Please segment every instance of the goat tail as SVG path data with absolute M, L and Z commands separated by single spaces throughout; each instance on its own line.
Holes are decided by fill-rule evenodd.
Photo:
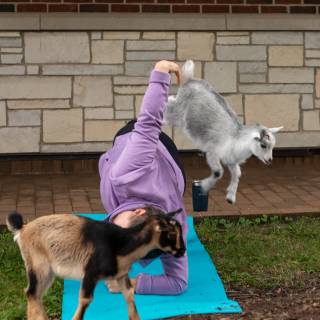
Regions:
M 23 225 L 23 220 L 22 215 L 16 212 L 11 212 L 13 213 L 9 214 L 6 220 L 6 223 L 8 228 L 11 232 L 16 233 L 22 229 Z
M 194 62 L 191 60 L 187 60 L 184 64 L 182 68 L 182 82 L 184 83 L 188 81 L 189 80 L 194 78 Z

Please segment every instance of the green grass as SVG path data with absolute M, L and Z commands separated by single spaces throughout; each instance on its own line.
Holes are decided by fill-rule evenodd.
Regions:
M 26 319 L 26 301 L 24 293 L 24 289 L 27 283 L 25 270 L 18 246 L 13 241 L 12 235 L 6 231 L 0 230 L 0 320 L 21 320 Z M 46 310 L 51 319 L 60 318 L 61 310 L 61 301 L 63 285 L 61 280 L 56 280 L 46 296 L 45 296 L 44 301 Z
M 238 287 L 249 286 L 257 288 L 298 287 L 302 287 L 306 279 L 313 276 L 320 275 L 320 218 L 302 217 L 294 221 L 290 218 L 282 219 L 275 217 L 264 217 L 254 220 L 241 219 L 233 223 L 223 219 L 216 219 L 208 218 L 202 219 L 196 227 L 198 233 L 207 250 L 214 261 L 224 283 L 228 286 Z
M 233 222 L 224 219 L 206 218 L 201 220 L 196 226 L 198 234 L 215 263 L 224 283 L 229 287 L 243 287 L 247 286 L 259 288 L 294 287 L 303 286 L 305 280 L 311 273 L 315 276 L 320 276 L 320 218 L 311 218 L 303 217 L 296 220 L 262 217 L 254 220 L 241 219 Z M 26 275 L 18 247 L 12 240 L 12 235 L 6 231 L 0 230 L 0 320 L 20 320 L 25 319 L 25 312 L 26 302 L 23 290 L 26 285 Z M 51 319 L 59 319 L 61 312 L 62 281 L 56 281 L 51 289 L 45 297 L 45 307 Z

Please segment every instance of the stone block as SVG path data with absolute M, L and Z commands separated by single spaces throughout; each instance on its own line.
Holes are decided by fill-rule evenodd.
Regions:
M 313 68 L 269 68 L 269 82 L 272 83 L 314 83 L 314 72 Z
M 127 120 L 135 118 L 134 117 L 134 110 L 116 110 L 115 113 L 115 119 L 127 119 Z
M 123 74 L 123 65 L 95 65 L 75 64 L 73 65 L 44 65 L 42 68 L 42 73 L 45 75 L 101 75 L 114 75 Z
M 193 143 L 189 137 L 187 136 L 181 128 L 176 128 L 176 126 L 173 130 L 173 132 L 174 142 L 179 150 L 196 150 L 197 148 Z
M 41 111 L 39 110 L 19 110 L 17 111 L 9 111 L 8 114 L 8 120 L 9 126 L 40 126 L 41 122 Z
M 263 73 L 267 71 L 267 66 L 266 62 L 240 62 L 238 63 L 239 67 L 239 72 L 242 73 Z
M 64 152 L 62 153 L 79 152 L 105 152 L 111 148 L 113 143 L 109 142 L 90 142 L 88 143 L 83 143 L 61 144 L 42 144 L 41 147 L 41 152 L 45 153 Z
M 319 49 L 320 47 L 320 32 L 316 32 L 312 31 L 314 32 L 306 32 L 305 35 L 305 47 L 308 49 Z
M 1 53 L 23 53 L 23 48 L 16 48 L 12 47 L 14 48 L 2 48 L 0 49 Z
M 237 68 L 236 63 L 232 62 L 209 62 L 205 64 L 204 73 L 204 79 L 211 83 L 216 90 L 221 93 L 229 93 L 237 91 Z
M 288 133 L 284 132 L 285 133 L 279 132 L 276 137 L 277 141 L 277 147 L 290 147 L 294 148 L 305 147 L 318 147 L 320 146 L 319 141 L 319 132 L 292 132 Z
M 225 37 L 242 36 L 249 36 L 249 32 L 243 31 L 219 31 L 215 33 L 218 35 L 216 36 L 221 37 Z
M 47 99 L 43 100 L 8 100 L 7 105 L 8 103 L 8 109 L 63 109 L 70 108 L 70 102 L 69 100 L 59 99 Z
M 92 62 L 98 64 L 119 64 L 123 63 L 124 47 L 124 41 L 120 40 L 104 40 L 100 41 L 93 41 L 92 44 Z
M 243 108 L 242 95 L 240 94 L 232 94 L 234 95 L 230 95 L 224 96 L 225 99 L 229 105 L 238 115 L 242 115 L 243 113 Z
M 113 141 L 115 134 L 125 125 L 125 121 L 115 120 L 88 120 L 86 121 L 85 122 L 85 140 L 88 141 Z
M 320 50 L 305 50 L 305 54 L 306 58 L 320 58 Z
M 320 59 L 305 59 L 305 65 L 308 67 L 320 67 Z
M 85 63 L 90 61 L 89 38 L 87 32 L 27 32 L 24 34 L 25 48 L 25 59 L 26 63 Z
M 240 84 L 239 87 L 239 91 L 243 93 L 313 93 L 313 89 L 314 91 L 313 85 L 307 84 L 253 84 Z
M 85 108 L 85 119 L 114 119 L 114 109 L 112 108 Z
M 313 110 L 309 111 L 303 111 L 303 130 L 308 131 L 319 131 L 320 129 L 320 111 L 318 110 Z
M 118 110 L 132 110 L 133 108 L 134 100 L 134 96 L 128 95 L 119 96 L 121 95 L 117 96 L 115 96 L 115 109 Z
M 222 46 L 218 45 L 217 44 L 216 49 L 217 60 L 224 61 L 246 61 L 250 60 L 261 61 L 266 60 L 267 56 L 266 51 L 266 47 L 264 46 L 253 46 L 255 45 L 247 46 L 236 45 L 232 46 L 226 45 Z
M 0 37 L 3 38 L 3 37 L 6 38 L 13 37 L 15 38 L 20 37 L 20 32 L 0 32 Z
M 82 133 L 83 129 L 82 125 L 83 121 L 83 114 L 82 109 L 72 109 L 68 110 L 43 110 L 43 141 L 47 143 L 59 143 L 78 142 L 82 141 Z
M 250 38 L 248 35 L 242 36 L 219 36 L 218 34 L 217 40 L 217 44 L 230 45 L 234 44 L 237 45 L 249 44 L 250 42 Z
M 142 38 L 148 40 L 174 40 L 175 38 L 175 32 L 143 32 L 143 34 Z
M 295 45 L 303 44 L 303 33 L 301 32 L 252 32 L 252 43 L 255 44 L 261 44 L 265 45 L 267 44 L 274 45 L 280 44 L 280 45 L 284 44 Z
M 147 77 L 138 77 L 120 76 L 114 76 L 113 81 L 114 85 L 147 85 L 148 83 L 149 78 Z
M 265 83 L 266 81 L 266 75 L 265 73 L 259 74 L 260 73 L 250 74 L 246 74 L 242 73 L 241 75 L 240 73 L 240 82 L 243 83 Z
M 135 117 L 137 118 L 140 112 L 143 99 L 144 96 L 142 95 L 136 95 L 135 98 Z
M 19 36 L 19 38 L 13 38 L 7 37 L 9 38 L 2 38 L 1 36 L 0 41 L 0 47 L 6 47 L 4 48 L 15 47 L 21 47 L 22 45 L 22 40 Z
M 147 86 L 114 86 L 114 92 L 118 94 L 144 94 L 147 88 Z
M 154 61 L 163 60 L 174 60 L 175 58 L 175 52 L 173 51 L 128 51 L 126 54 L 126 60 L 143 60 L 141 61 L 150 60 L 156 60 Z
M 269 59 L 269 65 L 272 66 L 303 66 L 303 62 L 304 58 L 303 55 L 304 47 L 302 46 L 270 46 L 269 49 L 268 53 Z
M 7 121 L 6 110 L 6 105 L 5 101 L 0 101 L 0 126 L 6 126 Z
M 39 66 L 37 65 L 28 65 L 27 68 L 27 74 L 31 75 L 35 75 L 39 74 Z
M 20 64 L 22 61 L 23 55 L 21 54 L 2 54 L 1 57 L 1 63 L 4 64 Z
M 0 74 L 1 76 L 6 75 L 24 75 L 25 73 L 25 66 L 21 65 L 3 66 L 0 65 Z
M 113 102 L 112 85 L 110 77 L 96 76 L 80 76 L 74 78 L 73 95 L 73 102 L 74 106 L 94 107 L 103 106 L 110 106 Z
M 140 35 L 140 33 L 138 32 L 118 31 L 106 31 L 108 32 L 103 32 L 103 39 L 112 40 L 134 40 L 139 39 Z
M 301 108 L 304 109 L 313 109 L 314 105 L 314 102 L 313 95 L 309 94 L 303 94 L 302 97 L 301 104 Z
M 125 63 L 125 73 L 126 75 L 135 76 L 148 76 L 149 78 L 150 73 L 154 67 L 155 63 L 155 62 L 148 61 L 144 62 L 135 62 L 131 61 Z
M 91 40 L 101 40 L 102 38 L 102 32 L 98 32 L 94 31 L 95 32 L 91 32 Z
M 134 41 L 136 40 L 128 40 L 126 49 L 129 50 L 134 51 L 145 50 L 152 51 L 150 50 L 161 51 L 167 51 L 174 50 L 176 49 L 176 45 L 175 41 L 167 40 L 160 41 L 144 40 Z
M 316 69 L 315 83 L 316 97 L 319 98 L 320 98 L 320 69 Z
M 215 34 L 210 32 L 178 32 L 177 49 L 177 53 L 178 59 L 183 61 L 189 59 L 199 60 L 206 61 L 212 61 L 214 58 L 214 54 Z
M 299 122 L 300 118 L 299 107 L 299 95 L 295 94 L 272 94 L 268 95 L 245 95 L 245 115 L 246 123 L 249 124 L 260 123 L 268 127 L 277 127 L 282 126 L 284 127 L 283 131 L 295 131 L 299 130 Z
M 21 128 L 17 127 L 8 127 L 4 128 L 0 128 L 0 153 L 20 153 L 39 152 L 40 136 L 40 128 L 22 127 Z
M 33 76 L 7 76 L 5 77 L 0 77 L 0 99 L 48 99 L 52 98 L 56 99 L 63 98 L 71 98 L 71 77 L 55 77 Z
M 167 125 L 163 125 L 161 129 L 162 131 L 163 132 L 168 135 L 172 140 L 173 136 L 173 127 Z

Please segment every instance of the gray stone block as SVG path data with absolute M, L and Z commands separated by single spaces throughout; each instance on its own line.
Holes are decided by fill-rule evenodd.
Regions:
M 42 66 L 42 71 L 44 75 L 117 75 L 123 73 L 123 65 L 101 65 L 79 64 L 75 64 L 71 65 L 67 65 L 46 65 Z
M 20 110 L 18 111 L 9 111 L 8 116 L 9 127 L 10 126 L 40 126 L 41 124 L 41 111 L 39 110 Z
M 251 61 L 249 60 L 261 61 L 266 60 L 267 57 L 266 48 L 265 46 L 240 46 L 236 45 L 232 46 L 222 46 L 218 45 L 217 44 L 216 49 L 217 60 L 224 61 Z

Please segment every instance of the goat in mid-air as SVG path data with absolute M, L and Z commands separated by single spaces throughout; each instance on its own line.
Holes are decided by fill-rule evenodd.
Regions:
M 42 303 L 42 296 L 51 285 L 55 276 L 82 280 L 78 307 L 72 320 L 82 320 L 86 310 L 93 298 L 94 289 L 98 281 L 107 279 L 117 280 L 128 306 L 129 320 L 139 320 L 134 300 L 134 290 L 128 277 L 128 273 L 133 262 L 145 256 L 152 250 L 159 249 L 164 252 L 179 257 L 183 256 L 186 250 L 182 234 L 182 227 L 172 216 L 182 210 L 166 214 L 152 207 L 146 207 L 145 219 L 140 223 L 129 228 L 122 228 L 109 222 L 96 221 L 82 217 L 69 214 L 63 214 L 44 216 L 24 225 L 21 214 L 13 213 L 7 217 L 7 226 L 14 234 L 14 238 L 18 244 L 25 264 L 28 280 L 28 287 L 26 291 L 28 305 L 27 310 L 27 320 L 47 320 Z
M 183 85 L 179 88 L 176 96 L 169 97 L 164 116 L 164 120 L 167 124 L 182 128 L 190 137 L 196 146 L 202 151 L 206 153 L 207 162 L 212 172 L 210 176 L 200 181 L 203 193 L 207 193 L 223 175 L 223 165 L 229 169 L 231 176 L 231 180 L 227 190 L 226 200 L 230 203 L 235 203 L 236 199 L 236 194 L 241 173 L 240 164 L 244 163 L 248 158 L 254 155 L 265 164 L 270 164 L 272 160 L 272 153 L 275 143 L 275 134 L 283 127 L 273 128 L 268 128 L 259 124 L 251 125 L 242 125 L 236 114 L 221 95 L 206 81 L 201 79 L 194 79 L 194 64 L 191 60 L 187 60 L 182 69 L 182 73 Z

